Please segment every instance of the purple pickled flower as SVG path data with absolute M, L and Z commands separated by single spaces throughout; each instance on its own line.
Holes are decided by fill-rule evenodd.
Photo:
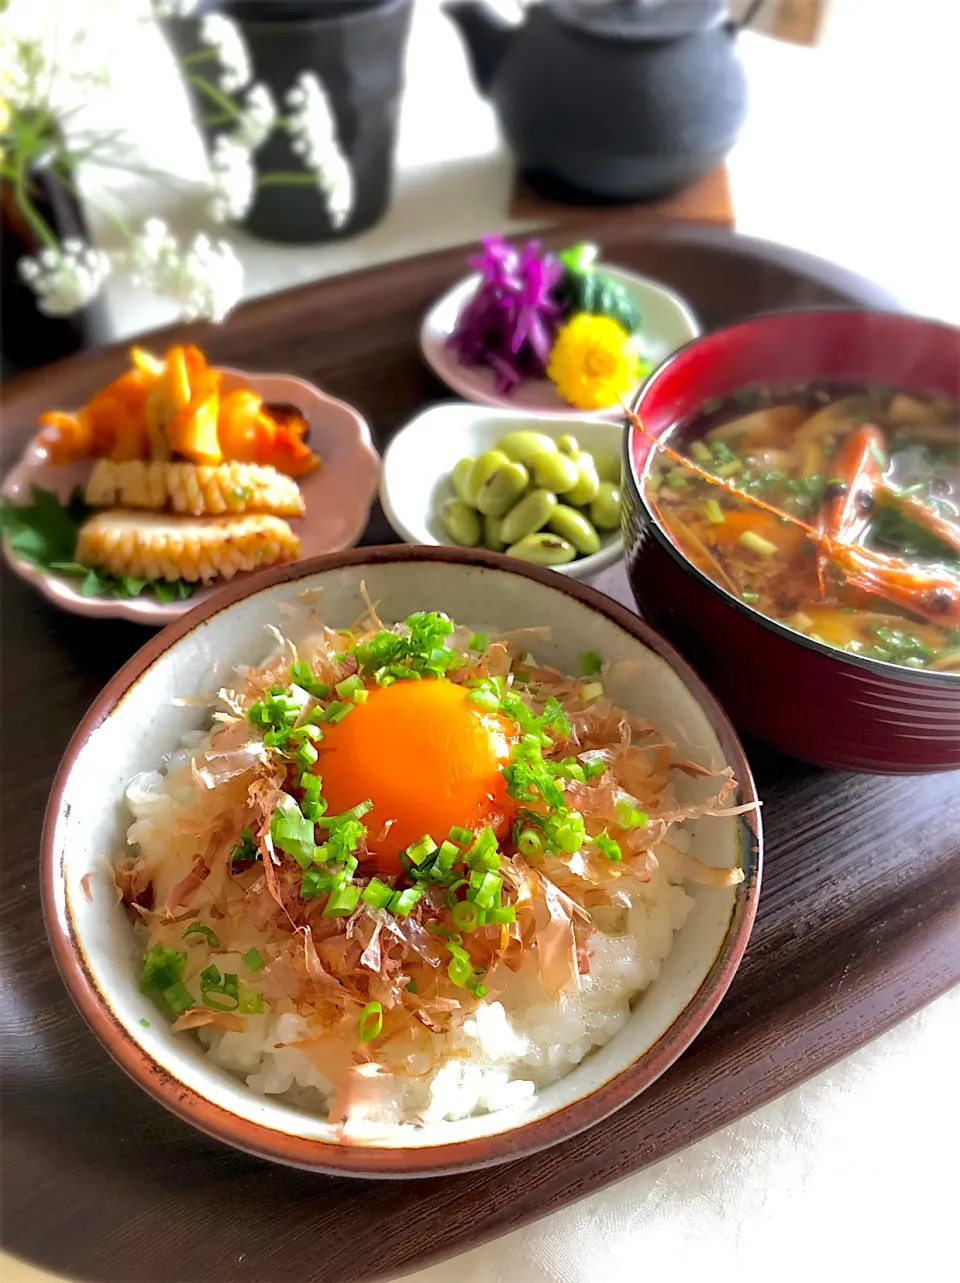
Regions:
M 462 311 L 447 344 L 465 365 L 486 365 L 494 371 L 498 391 L 511 391 L 525 377 L 544 377 L 560 319 L 561 308 L 551 293 L 563 277 L 563 266 L 549 254 L 541 256 L 538 242 L 531 241 L 520 250 L 499 236 L 483 238 L 483 253 L 469 260 L 482 276 L 475 295 Z

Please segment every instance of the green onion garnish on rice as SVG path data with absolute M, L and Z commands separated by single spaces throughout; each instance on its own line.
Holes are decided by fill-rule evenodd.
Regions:
M 184 939 L 191 935 L 202 935 L 206 940 L 209 946 L 214 949 L 220 948 L 220 942 L 219 938 L 213 930 L 207 925 L 201 922 L 197 921 L 189 925 L 182 934 Z
M 618 842 L 609 836 L 608 832 L 605 830 L 598 835 L 593 840 L 596 845 L 605 858 L 612 861 L 619 861 L 623 859 L 622 850 Z
M 358 1025 L 359 1038 L 363 1042 L 369 1042 L 374 1040 L 381 1032 L 383 1025 L 383 1012 L 382 1005 L 377 1001 L 371 1001 L 366 1004 L 359 1016 Z
M 185 970 L 187 959 L 186 952 L 164 947 L 158 943 L 145 955 L 140 982 L 141 991 L 145 993 L 155 990 L 164 991 L 181 980 Z
M 372 877 L 361 893 L 361 899 L 372 907 L 378 909 L 386 909 L 393 895 L 393 889 L 377 877 Z
M 264 960 L 258 949 L 252 948 L 244 954 L 242 959 L 245 966 L 251 973 L 255 973 L 262 969 L 265 965 Z
M 581 672 L 583 676 L 590 676 L 602 672 L 603 660 L 599 653 L 595 651 L 586 651 L 581 654 L 580 659 Z
M 195 1004 L 193 997 L 180 980 L 162 991 L 162 995 L 168 1006 L 178 1015 Z

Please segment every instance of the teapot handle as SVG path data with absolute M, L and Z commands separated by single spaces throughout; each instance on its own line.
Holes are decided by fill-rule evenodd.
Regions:
M 753 0 L 740 20 L 730 20 L 724 24 L 727 31 L 731 36 L 737 35 L 739 31 L 749 26 L 766 2 L 766 0 Z

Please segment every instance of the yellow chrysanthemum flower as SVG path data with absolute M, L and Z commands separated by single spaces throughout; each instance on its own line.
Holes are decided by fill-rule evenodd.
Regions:
M 630 393 L 640 376 L 641 364 L 630 336 L 624 328 L 612 318 L 579 313 L 571 318 L 558 333 L 552 350 L 547 373 L 562 397 L 571 404 L 582 409 L 591 410 L 609 407 Z

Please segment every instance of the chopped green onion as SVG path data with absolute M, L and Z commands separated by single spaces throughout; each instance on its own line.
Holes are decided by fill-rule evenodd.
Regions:
M 717 467 L 714 472 L 714 475 L 723 479 L 729 478 L 742 470 L 744 466 L 742 460 L 735 458 Z
M 599 653 L 595 651 L 585 651 L 580 656 L 580 661 L 581 673 L 585 676 L 589 676 L 602 672 L 603 660 Z
M 694 459 L 699 463 L 708 464 L 714 460 L 710 450 L 704 442 L 699 440 L 694 440 L 690 446 L 690 452 Z
M 265 964 L 262 956 L 256 948 L 252 948 L 243 955 L 242 961 L 250 972 L 255 973 L 263 968 Z
M 468 901 L 458 901 L 451 910 L 451 919 L 453 923 L 460 931 L 470 932 L 481 924 L 484 916 L 483 909 L 473 902 Z
M 306 870 L 315 858 L 316 847 L 314 835 L 314 824 L 303 816 L 295 800 L 288 794 L 282 793 L 273 813 L 270 830 L 273 843 L 286 853 L 290 855 Z
M 330 685 L 317 681 L 309 665 L 303 661 L 299 661 L 291 665 L 289 672 L 290 680 L 303 689 L 311 696 L 317 699 L 324 699 L 328 697 L 330 692 Z
M 571 732 L 570 724 L 558 700 L 551 696 L 545 703 L 543 712 L 540 719 L 542 725 L 554 730 L 562 736 L 568 736 Z
M 225 1011 L 236 1010 L 239 1005 L 239 987 L 238 978 L 235 973 L 227 973 L 221 977 L 219 970 L 216 966 L 209 966 L 202 972 L 200 977 L 201 997 L 203 1004 L 214 1010 Z M 219 1001 L 220 997 L 226 1000 L 223 1002 Z
M 419 993 L 419 986 L 417 982 L 414 978 L 411 978 L 405 987 L 407 992 L 414 994 Z
M 463 854 L 461 849 L 446 839 L 439 847 L 434 863 L 434 867 L 436 871 L 445 875 L 449 874 L 455 864 L 461 859 Z
M 768 557 L 775 555 L 779 550 L 777 545 L 761 536 L 754 531 L 747 530 L 740 534 L 737 541 L 740 545 L 752 551 L 761 556 Z
M 554 840 L 561 850 L 568 854 L 572 854 L 579 850 L 585 837 L 582 816 L 575 812 L 571 812 L 571 818 L 557 826 L 552 835 Z M 578 824 L 571 819 L 573 815 L 577 816 Z
M 333 816 L 324 816 L 318 823 L 321 827 L 334 828 L 341 827 L 350 822 L 358 821 L 374 808 L 373 800 L 368 798 L 345 811 Z
M 585 779 L 589 781 L 605 773 L 608 768 L 608 763 L 601 758 L 595 757 L 596 758 L 581 759 L 581 763 L 584 773 Z
M 474 840 L 474 832 L 463 827 L 455 826 L 451 828 L 448 836 L 450 841 L 463 846 L 469 845 Z
M 479 887 L 472 896 L 474 903 L 482 909 L 488 909 L 493 907 L 500 894 L 503 884 L 503 879 L 495 873 L 487 871 L 485 874 Z
M 361 893 L 361 899 L 374 908 L 383 909 L 387 907 L 394 893 L 391 887 L 376 877 L 372 877 Z
M 423 894 L 423 888 L 416 886 L 392 894 L 388 907 L 395 916 L 407 916 Z
M 496 834 L 491 826 L 487 826 L 478 834 L 465 854 L 465 861 L 469 867 L 473 869 L 482 866 L 496 869 L 500 864 L 500 856 Z
M 209 946 L 214 949 L 220 948 L 220 942 L 219 938 L 213 930 L 207 925 L 201 922 L 197 921 L 187 927 L 183 933 L 184 940 L 189 936 L 195 934 L 204 936 Z
M 335 917 L 348 916 L 354 911 L 360 898 L 361 888 L 350 883 L 335 888 L 331 893 L 323 912 L 323 917 Z
M 255 992 L 241 989 L 239 992 L 238 1009 L 242 1014 L 257 1014 L 263 1012 L 265 1008 L 263 999 L 261 994 Z
M 139 1023 L 142 1027 L 147 1028 L 151 1027 L 151 1022 L 145 1018 L 140 1018 Z
M 485 997 L 488 992 L 488 988 L 485 984 L 468 981 L 467 984 L 467 988 L 479 999 Z
M 302 874 L 300 889 L 300 897 L 304 900 L 314 899 L 324 887 L 325 875 L 315 868 L 309 868 Z
M 369 1042 L 375 1039 L 382 1031 L 383 1023 L 383 1011 L 381 1003 L 377 1001 L 372 1001 L 367 1003 L 360 1014 L 358 1024 L 359 1037 L 362 1042 Z
M 476 651 L 485 651 L 488 645 L 488 635 L 480 633 L 470 634 L 468 642 L 468 649 Z
M 501 699 L 489 689 L 478 688 L 470 690 L 467 697 L 468 701 L 487 712 L 499 712 L 501 705 Z
M 584 684 L 581 689 L 582 696 L 585 702 L 589 702 L 603 695 L 603 685 L 598 682 Z
M 190 1007 L 194 1005 L 194 998 L 181 981 L 177 981 L 162 991 L 162 996 L 170 1008 L 178 1015 Z
M 619 861 L 623 859 L 622 850 L 618 842 L 611 838 L 606 830 L 597 835 L 593 840 L 596 845 L 603 855 L 609 860 L 614 861 Z
M 716 499 L 708 499 L 704 505 L 704 512 L 707 518 L 711 523 L 719 525 L 725 523 L 725 515 L 719 503 Z
M 755 604 L 759 599 L 759 595 L 756 591 L 750 590 L 744 590 L 740 593 L 742 600 L 748 604 Z
M 636 807 L 631 799 L 624 797 L 619 797 L 615 803 L 615 811 L 617 824 L 620 828 L 627 829 L 647 826 L 649 819 L 649 815 Z
M 244 827 L 239 834 L 240 840 L 231 852 L 231 864 L 253 862 L 259 857 L 259 850 L 253 839 L 250 827 Z
M 363 689 L 363 680 L 359 675 L 354 674 L 336 684 L 335 689 L 338 696 L 342 699 L 351 699 L 359 690 Z
M 436 843 L 429 834 L 425 834 L 422 838 L 407 848 L 406 853 L 407 857 L 414 866 L 421 866 L 438 848 Z
M 320 719 L 321 721 L 336 724 L 343 720 L 354 708 L 353 703 L 347 702 L 333 701 L 326 706 Z
M 162 991 L 170 987 L 182 978 L 187 963 L 187 953 L 157 944 L 145 955 L 140 982 L 140 990 L 145 993 L 155 989 Z
M 495 907 L 487 911 L 487 922 L 494 925 L 503 925 L 511 923 L 516 920 L 516 913 L 515 906 L 510 905 L 499 907 Z
M 468 958 L 452 956 L 448 964 L 447 973 L 451 981 L 456 985 L 462 987 L 472 978 L 473 970 Z
M 313 744 L 308 741 L 300 745 L 292 755 L 294 760 L 305 770 L 314 764 L 318 759 L 318 751 Z
M 528 827 L 521 830 L 516 840 L 518 848 L 523 855 L 530 857 L 536 857 L 541 855 L 543 851 L 543 840 L 541 834 L 534 828 Z
M 469 879 L 461 878 L 451 884 L 446 893 L 446 903 L 448 907 L 452 909 L 454 905 L 459 902 L 456 894 L 460 887 L 470 885 Z

